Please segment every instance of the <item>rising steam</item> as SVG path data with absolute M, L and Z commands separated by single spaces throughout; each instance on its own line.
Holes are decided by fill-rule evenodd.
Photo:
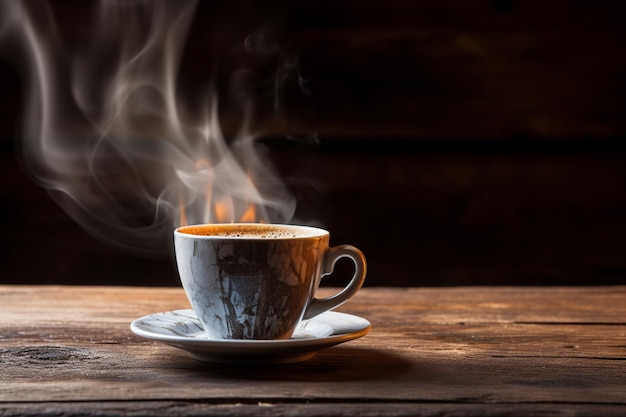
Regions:
M 11 47 L 25 77 L 26 101 L 23 148 L 26 165 L 34 176 L 75 221 L 93 234 L 119 246 L 147 253 L 162 250 L 174 227 L 181 223 L 249 221 L 289 222 L 295 210 L 295 202 L 283 184 L 259 153 L 245 117 L 235 138 L 226 141 L 219 125 L 217 95 L 208 89 L 203 106 L 192 105 L 182 94 L 177 84 L 181 55 L 197 4 L 187 1 L 103 1 L 95 14 L 95 22 L 81 39 L 62 37 L 53 10 L 42 2 L 5 1 L 0 4 L 0 42 Z

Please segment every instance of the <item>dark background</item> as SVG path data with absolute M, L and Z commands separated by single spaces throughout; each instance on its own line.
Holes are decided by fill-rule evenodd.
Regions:
M 626 135 L 626 31 L 624 27 L 626 1 L 528 0 L 408 1 L 308 2 L 200 2 L 185 55 L 180 84 L 192 89 L 214 70 L 211 60 L 198 58 L 206 50 L 222 61 L 218 76 L 228 77 L 241 57 L 236 46 L 246 34 L 262 29 L 270 60 L 297 58 L 295 71 L 307 81 L 305 95 L 289 77 L 282 90 L 280 112 L 262 112 L 258 122 L 265 132 L 260 142 L 299 200 L 298 215 L 321 223 L 331 231 L 331 244 L 352 243 L 364 251 L 370 264 L 367 285 L 577 285 L 624 284 L 626 277 L 626 154 L 622 145 Z M 179 285 L 171 255 L 146 259 L 105 245 L 79 228 L 21 168 L 20 137 L 24 85 L 19 71 L 0 49 L 1 237 L 3 243 L 0 283 Z M 89 29 L 78 8 L 81 2 L 55 3 L 69 40 Z M 236 124 L 224 105 L 223 121 L 226 132 Z

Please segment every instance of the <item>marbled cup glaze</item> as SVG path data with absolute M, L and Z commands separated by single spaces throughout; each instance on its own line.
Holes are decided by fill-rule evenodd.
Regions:
M 324 264 L 328 250 L 329 233 L 322 229 L 299 226 L 243 224 L 188 226 L 177 229 L 175 233 L 176 258 L 181 282 L 193 309 L 203 324 L 209 337 L 223 339 L 287 339 L 291 336 L 311 303 L 328 304 L 329 300 L 315 300 L 314 295 L 323 274 L 331 271 L 335 260 L 342 256 L 353 256 L 349 254 L 337 255 L 327 269 Z M 246 236 L 223 235 L 225 229 L 235 233 L 238 229 Z M 334 302 L 335 306 L 344 302 L 359 288 L 352 288 L 351 294 L 342 296 L 345 300 Z M 261 237 L 262 232 L 269 230 L 276 236 L 267 238 Z M 358 282 L 352 285 L 360 287 L 364 278 L 364 269 Z M 316 314 L 333 307 L 328 305 L 311 314 Z M 258 237 L 250 236 L 258 233 Z

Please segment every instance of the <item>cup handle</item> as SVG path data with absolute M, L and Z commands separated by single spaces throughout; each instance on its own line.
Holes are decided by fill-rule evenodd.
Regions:
M 330 247 L 325 254 L 322 266 L 322 277 L 329 274 L 333 271 L 335 264 L 340 258 L 349 258 L 355 263 L 355 269 L 353 277 L 346 287 L 338 293 L 330 297 L 321 299 L 313 298 L 309 304 L 303 316 L 303 320 L 309 319 L 331 309 L 338 307 L 353 297 L 362 286 L 365 279 L 367 270 L 365 257 L 361 251 L 355 247 L 350 245 L 342 245 L 334 247 Z

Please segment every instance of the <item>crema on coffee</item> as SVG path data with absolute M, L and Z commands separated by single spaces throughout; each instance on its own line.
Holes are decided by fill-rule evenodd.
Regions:
M 248 239 L 283 239 L 313 237 L 320 233 L 315 229 L 303 227 L 292 227 L 288 225 L 274 226 L 276 225 L 252 224 L 220 224 L 218 225 L 208 225 L 188 226 L 180 228 L 178 232 L 199 236 L 207 236 Z

